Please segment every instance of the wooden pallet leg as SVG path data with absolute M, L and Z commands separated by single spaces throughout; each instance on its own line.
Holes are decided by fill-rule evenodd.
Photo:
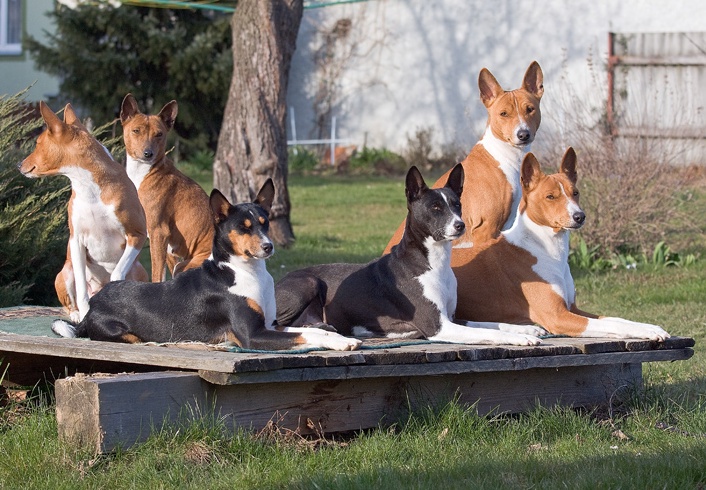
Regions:
M 195 373 L 177 372 L 173 371 L 133 374 L 77 376 L 56 381 L 56 412 L 59 437 L 74 445 L 78 445 L 98 453 L 107 453 L 119 447 L 127 447 L 144 440 L 153 432 L 184 418 L 189 419 L 209 414 L 209 386 Z

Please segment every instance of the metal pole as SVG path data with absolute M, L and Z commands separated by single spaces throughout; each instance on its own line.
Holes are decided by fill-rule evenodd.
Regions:
M 336 118 L 337 117 L 333 116 L 331 125 L 332 125 L 331 131 L 330 154 L 330 163 L 332 167 L 335 165 L 335 156 L 336 124 Z

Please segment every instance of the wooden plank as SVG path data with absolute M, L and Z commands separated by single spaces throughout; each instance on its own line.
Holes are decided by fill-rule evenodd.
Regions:
M 18 382 L 29 384 L 86 369 L 90 372 L 101 369 L 142 371 L 162 369 L 191 370 L 226 373 L 269 372 L 285 369 L 367 365 L 421 365 L 454 361 L 480 361 L 553 357 L 559 355 L 570 355 L 582 352 L 590 354 L 607 352 L 667 350 L 693 344 L 693 339 L 672 338 L 662 344 L 620 340 L 556 338 L 546 339 L 542 345 L 533 347 L 491 346 L 477 346 L 457 344 L 426 344 L 389 348 L 369 349 L 351 352 L 316 351 L 305 354 L 295 354 L 286 352 L 259 354 L 171 348 L 149 345 L 132 345 L 72 339 L 63 339 L 12 334 L 0 334 L 0 358 L 5 366 L 10 365 L 8 373 L 9 377 L 22 378 Z
M 482 373 L 512 371 L 521 371 L 530 369 L 571 367 L 681 360 L 688 359 L 693 356 L 693 349 L 676 349 L 634 352 L 619 352 L 588 355 L 564 355 L 537 357 L 443 362 L 417 364 L 359 365 L 319 368 L 300 368 L 261 372 L 226 373 L 203 370 L 199 371 L 201 377 L 213 384 L 223 385 L 313 381 L 318 380 L 335 380 L 386 377 L 442 376 L 475 372 Z
M 280 427 L 307 433 L 309 422 L 325 433 L 363 429 L 397 422 L 413 410 L 425 407 L 438 407 L 452 400 L 474 407 L 480 414 L 523 411 L 538 404 L 545 405 L 581 406 L 605 403 L 628 387 L 634 389 L 641 387 L 641 365 L 632 363 L 550 369 L 545 368 L 489 373 L 472 372 L 439 376 L 396 376 L 217 386 L 206 383 L 195 374 L 168 372 L 146 374 L 103 376 L 85 376 L 57 381 L 57 419 L 62 439 L 90 448 L 97 452 L 105 452 L 143 440 L 153 431 L 182 417 L 190 418 L 213 415 L 223 420 L 230 429 L 240 428 L 259 430 L 272 421 Z M 326 369 L 346 370 L 361 366 L 335 366 Z

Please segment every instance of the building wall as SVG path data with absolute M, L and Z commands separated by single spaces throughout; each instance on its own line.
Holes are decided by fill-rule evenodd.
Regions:
M 609 32 L 706 31 L 706 2 L 695 0 L 668 2 L 661 0 L 546 0 L 530 3 L 518 0 L 377 0 L 305 10 L 292 68 L 287 102 L 295 111 L 298 139 L 319 136 L 315 123 L 317 115 L 313 108 L 318 86 L 329 87 L 322 92 L 334 95 L 332 114 L 337 117 L 337 135 L 350 138 L 357 144 L 401 150 L 418 128 L 433 128 L 436 146 L 455 144 L 467 148 L 477 140 L 485 126 L 485 111 L 478 97 L 477 79 L 480 68 L 487 67 L 506 90 L 519 87 L 524 73 L 531 61 L 538 60 L 544 72 L 545 97 L 542 102 L 542 131 L 561 132 L 562 125 L 571 114 L 561 111 L 577 97 L 600 106 L 606 93 L 605 70 Z M 316 66 L 313 54 L 326 37 L 327 32 L 332 48 L 329 62 Z M 349 19 L 350 27 L 343 36 L 334 27 L 340 19 Z M 328 126 L 322 134 L 328 136 Z
M 34 63 L 27 52 L 23 49 L 23 53 L 18 56 L 0 56 L 0 95 L 6 94 L 11 95 L 21 91 L 34 83 L 32 87 L 27 94 L 26 100 L 33 101 L 41 100 L 58 94 L 59 83 L 58 79 L 34 68 Z M 54 28 L 46 14 L 54 9 L 55 0 L 24 0 L 23 5 L 23 12 L 24 32 L 36 38 L 45 39 L 43 31 L 47 30 L 51 32 Z

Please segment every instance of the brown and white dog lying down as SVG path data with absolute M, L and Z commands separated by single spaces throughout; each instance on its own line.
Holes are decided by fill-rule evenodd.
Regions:
M 477 325 L 492 328 L 503 327 L 499 323 L 516 324 L 537 324 L 553 334 L 583 337 L 635 338 L 663 341 L 671 336 L 659 326 L 619 318 L 598 316 L 581 310 L 576 306 L 574 282 L 568 264 L 570 231 L 580 229 L 586 217 L 579 204 L 579 192 L 577 186 L 576 155 L 571 147 L 564 155 L 559 173 L 547 175 L 540 170 L 540 164 L 531 152 L 524 158 L 521 171 L 522 196 L 516 221 L 510 229 L 502 232 L 499 237 L 469 249 L 473 255 L 467 263 L 455 269 L 456 275 L 465 279 L 457 300 L 464 303 L 467 314 L 463 319 Z

